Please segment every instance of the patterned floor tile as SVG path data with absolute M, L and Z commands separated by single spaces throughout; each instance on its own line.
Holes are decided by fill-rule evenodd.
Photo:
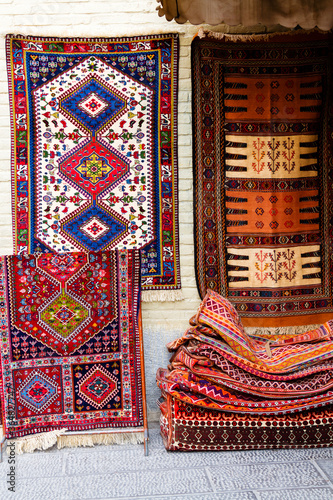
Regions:
M 232 491 L 243 490 L 294 488 L 312 486 L 326 486 L 327 482 L 320 474 L 313 464 L 309 462 L 296 462 L 292 463 L 262 463 L 242 465 L 228 465 L 217 467 L 210 467 L 209 470 L 215 491 L 224 491 L 228 490 Z
M 316 462 L 319 467 L 330 480 L 332 483 L 333 481 L 333 460 L 316 459 Z M 333 494 L 332 497 L 333 499 Z
M 315 450 L 273 450 L 238 452 L 195 452 L 191 453 L 175 452 L 167 452 L 159 443 L 159 447 L 151 446 L 149 456 L 145 457 L 141 447 L 135 446 L 124 448 L 111 446 L 107 447 L 101 446 L 89 453 L 78 454 L 75 449 L 69 450 L 66 460 L 66 473 L 70 475 L 86 475 L 110 473 L 120 469 L 125 471 L 170 469 L 175 468 L 195 468 L 233 464 L 251 464 L 276 462 L 280 463 L 284 462 L 288 463 L 301 460 L 308 461 L 314 458 L 329 458 L 333 453 L 327 453 L 327 450 L 318 450 L 322 453 L 310 453 Z M 300 451 L 308 453 L 296 453 Z
M 325 487 L 321 488 L 293 489 L 286 489 L 275 491 L 262 491 L 258 493 L 258 500 L 322 500 L 333 500 L 333 490 Z
M 15 465 L 17 477 L 21 479 L 29 478 L 28 479 L 44 477 L 52 477 L 63 476 L 65 473 L 66 453 L 59 450 L 57 454 L 45 454 L 47 453 L 40 454 L 36 453 L 19 455 L 15 457 L 16 462 Z M 0 471 L 4 471 L 6 473 L 11 469 L 6 459 L 1 465 Z
M 194 452 L 190 453 L 176 452 L 166 452 L 159 434 L 159 428 L 150 428 L 149 456 L 145 457 L 141 446 L 128 445 L 124 446 L 98 446 L 92 449 L 82 449 L 86 456 L 83 461 L 75 449 L 68 449 L 66 470 L 68 474 L 75 475 L 79 469 L 81 474 L 94 474 L 98 463 L 101 468 L 100 473 L 114 470 L 115 464 L 119 464 L 125 470 L 160 469 L 167 468 L 216 466 L 230 464 L 255 464 L 259 462 L 267 463 L 272 462 L 289 462 L 317 459 L 333 459 L 333 448 L 290 450 L 261 450 L 214 452 Z
M 257 500 L 256 495 L 252 492 L 240 492 L 234 493 L 226 492 L 228 493 L 204 494 L 195 495 L 191 494 L 188 494 L 173 496 L 136 497 L 137 500 L 199 500 Z M 114 500 L 109 497 L 104 499 L 97 499 L 100 500 Z M 121 500 L 130 500 L 132 497 L 128 497 Z
M 4 494 L 4 489 L 0 490 L 0 500 L 6 500 L 10 498 L 17 500 L 88 500 L 94 500 L 106 498 L 114 499 L 127 497 L 134 498 L 139 497 L 148 498 L 152 496 L 179 496 L 186 493 L 190 494 L 207 493 L 212 491 L 211 487 L 204 470 L 197 469 L 189 470 L 178 470 L 138 472 L 134 473 L 122 472 L 96 476 L 78 477 L 65 477 L 60 480 L 56 478 L 41 478 L 37 480 L 18 480 L 16 489 L 15 497 Z

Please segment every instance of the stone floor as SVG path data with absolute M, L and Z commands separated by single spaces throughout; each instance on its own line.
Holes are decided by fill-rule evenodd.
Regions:
M 6 453 L 0 466 L 0 499 L 31 500 L 105 500 L 109 499 L 202 500 L 333 500 L 333 448 L 313 450 L 274 450 L 235 452 L 211 452 L 189 453 L 165 452 L 156 422 L 150 425 L 149 456 L 145 458 L 142 445 L 105 446 L 59 450 L 55 448 L 42 452 L 17 456 L 15 465 L 16 487 L 15 494 L 7 489 L 6 476 L 10 469 Z

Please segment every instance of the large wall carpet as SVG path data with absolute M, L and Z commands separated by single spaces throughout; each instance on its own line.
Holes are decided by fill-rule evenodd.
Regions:
M 255 449 L 329 447 L 333 445 L 333 410 L 332 405 L 322 409 L 313 409 L 290 415 L 255 416 L 211 410 L 179 401 L 168 394 L 161 404 L 161 432 L 166 449 L 184 451 L 202 451 L 207 450 L 214 451 Z
M 106 39 L 84 39 L 7 36 L 7 57 L 12 129 L 12 178 L 14 243 L 15 253 L 97 251 L 116 249 L 141 249 L 142 290 L 155 292 L 152 298 L 158 298 L 158 291 L 164 292 L 163 299 L 172 299 L 180 288 L 178 237 L 177 132 L 178 34 Z
M 120 428 L 143 426 L 143 406 L 141 380 L 141 339 L 138 327 L 138 313 L 140 294 L 140 255 L 138 250 L 113 250 L 102 252 L 72 252 L 60 255 L 51 253 L 0 257 L 1 305 L 1 371 L 2 381 L 1 394 L 6 438 L 14 438 L 33 433 L 63 428 L 80 431 L 99 428 Z
M 251 37 L 253 41 L 227 41 L 207 36 L 203 39 L 195 38 L 192 45 L 194 162 L 195 248 L 197 285 L 202 298 L 208 288 L 218 292 L 232 301 L 246 326 L 272 326 L 323 323 L 332 317 L 333 235 L 333 171 L 332 148 L 333 137 L 332 76 L 332 35 L 314 32 L 306 33 Z

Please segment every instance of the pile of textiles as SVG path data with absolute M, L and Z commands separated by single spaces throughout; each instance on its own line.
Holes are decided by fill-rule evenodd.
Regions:
M 161 430 L 166 448 L 170 450 L 207 450 L 320 447 L 333 445 L 333 370 L 333 320 L 317 328 L 300 334 L 247 334 L 233 305 L 228 300 L 209 289 L 195 316 L 190 321 L 191 326 L 180 339 L 168 344 L 168 349 L 173 352 L 168 369 L 159 369 L 157 373 L 157 383 L 162 392 L 161 415 Z

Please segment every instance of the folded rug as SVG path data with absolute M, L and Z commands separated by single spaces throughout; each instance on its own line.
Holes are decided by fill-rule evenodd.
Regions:
M 296 413 L 284 415 L 252 415 L 219 411 L 196 406 L 189 403 L 180 401 L 167 394 L 160 405 L 161 413 L 160 424 L 163 441 L 167 450 L 174 451 L 210 451 L 291 448 L 319 448 L 333 446 L 333 409 L 332 405 L 318 409 L 312 409 Z
M 324 407 L 332 421 L 333 385 L 333 337 L 331 320 L 322 326 L 301 333 L 273 334 L 271 339 L 267 333 L 250 335 L 245 330 L 234 306 L 216 292 L 208 290 L 196 314 L 190 321 L 191 326 L 182 337 L 168 344 L 168 348 L 172 353 L 168 369 L 159 368 L 156 378 L 164 400 L 161 407 L 161 430 L 167 449 L 241 449 L 233 447 L 235 435 L 241 448 L 279 447 L 306 446 L 308 436 L 307 431 L 294 433 L 291 429 L 295 429 L 302 420 L 306 429 L 314 423 L 312 413 L 317 408 Z M 316 420 L 321 430 L 311 436 L 311 445 L 327 446 L 333 441 L 328 428 L 322 429 L 328 420 Z M 260 429 L 267 427 L 281 426 L 288 429 L 276 440 L 273 431 L 267 434 Z M 231 425 L 236 427 L 241 422 L 238 434 L 223 432 Z M 246 430 L 246 425 L 257 429 L 254 434 Z M 196 444 L 195 426 L 199 436 Z M 213 429 L 210 436 L 208 429 Z M 186 415 L 182 421 L 183 411 Z M 250 419 L 244 420 L 244 415 Z

